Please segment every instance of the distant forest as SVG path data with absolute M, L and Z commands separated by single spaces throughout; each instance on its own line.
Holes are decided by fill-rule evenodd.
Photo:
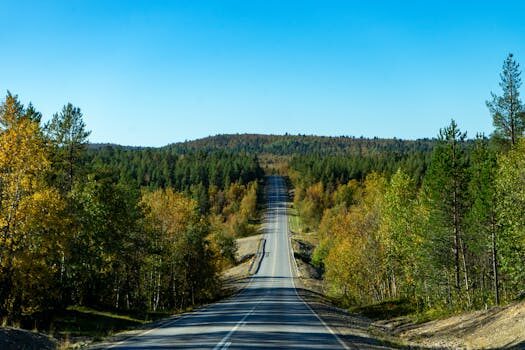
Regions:
M 161 187 L 172 186 L 179 190 L 188 190 L 191 184 L 202 183 L 205 187 L 209 184 L 214 184 L 220 187 L 228 183 L 233 178 L 248 182 L 261 176 L 261 157 L 265 162 L 274 158 L 287 157 L 286 164 L 311 179 L 320 178 L 333 185 L 344 183 L 351 179 L 362 179 L 372 171 L 391 174 L 400 166 L 405 168 L 418 179 L 422 178 L 429 163 L 431 154 L 437 140 L 433 139 L 409 140 L 393 139 L 341 137 L 330 137 L 299 135 L 278 135 L 232 134 L 230 135 L 218 135 L 196 140 L 173 144 L 158 148 L 146 148 L 111 145 L 90 145 L 88 153 L 89 162 L 100 165 L 104 164 L 118 170 L 121 177 L 142 186 L 153 187 Z
M 227 134 L 212 136 L 192 141 L 173 144 L 166 147 L 183 153 L 196 150 L 210 151 L 215 150 L 228 150 L 239 153 L 239 152 L 255 154 L 292 155 L 338 155 L 367 156 L 381 153 L 404 154 L 431 151 L 436 141 L 431 139 L 410 140 L 355 137 L 343 136 L 336 137 L 305 135 L 272 135 L 250 134 Z

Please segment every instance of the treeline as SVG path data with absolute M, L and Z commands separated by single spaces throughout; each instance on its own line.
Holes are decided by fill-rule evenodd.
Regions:
M 0 106 L 0 317 L 9 323 L 36 312 L 52 314 L 53 310 L 75 305 L 117 310 L 176 310 L 214 298 L 220 290 L 219 270 L 235 261 L 235 236 L 249 234 L 257 217 L 257 194 L 262 176 L 256 158 L 217 152 L 177 155 L 163 151 L 143 150 L 127 151 L 109 147 L 90 154 L 87 149 L 88 133 L 80 109 L 68 104 L 47 123 L 41 123 L 41 116 L 32 105 L 24 107 L 15 95 L 8 93 Z
M 276 156 L 309 155 L 328 155 L 373 156 L 387 153 L 397 156 L 414 153 L 431 151 L 435 143 L 433 139 L 410 140 L 355 137 L 346 136 L 330 137 L 307 135 L 271 135 L 249 134 L 232 134 L 230 135 L 218 135 L 187 142 L 173 144 L 166 147 L 180 153 L 191 152 L 197 150 L 211 151 L 220 150 L 228 150 L 238 153 L 261 154 L 268 154 Z
M 466 142 L 466 134 L 461 132 L 454 121 L 441 130 L 429 161 L 423 174 L 408 161 L 367 167 L 369 171 L 347 172 L 343 169 L 360 169 L 360 165 L 352 166 L 352 158 L 342 162 L 342 166 L 330 166 L 334 161 L 330 158 L 321 158 L 316 162 L 296 161 L 292 178 L 295 185 L 295 205 L 311 228 L 318 230 L 320 242 L 313 254 L 313 263 L 323 270 L 326 283 L 332 295 L 346 305 L 359 305 L 397 299 L 408 300 L 420 309 L 435 308 L 454 310 L 476 308 L 511 300 L 519 296 L 525 288 L 525 144 L 525 108 L 519 99 L 520 75 L 519 67 L 511 54 L 504 63 L 500 86 L 504 92 L 500 95 L 493 94 L 487 105 L 493 117 L 495 132 L 490 140 L 479 134 L 474 141 Z

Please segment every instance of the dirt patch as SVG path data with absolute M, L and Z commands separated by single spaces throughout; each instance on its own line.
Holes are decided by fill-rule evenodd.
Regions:
M 49 350 L 53 350 L 57 348 L 57 341 L 44 334 L 29 331 L 25 330 L 7 327 L 0 327 L 0 349 L 5 350 L 31 350 L 36 349 Z
M 265 238 L 261 238 L 258 243 L 257 250 L 255 255 L 251 262 L 248 273 L 251 275 L 253 275 L 257 273 L 260 267 L 263 257 L 264 259 L 265 253 L 266 240 Z
M 249 270 L 258 248 L 259 242 L 264 236 L 263 234 L 237 239 L 238 248 L 236 258 L 239 264 L 223 272 L 222 276 L 225 284 L 225 288 L 231 292 L 234 292 L 245 285 L 245 280 L 249 275 Z
M 406 340 L 427 346 L 437 346 L 450 348 L 467 349 L 507 348 L 520 349 L 525 349 L 525 302 L 519 302 L 503 307 L 495 307 L 487 310 L 471 312 L 439 320 L 432 321 L 410 327 L 410 329 L 401 332 L 400 336 Z
M 250 258 L 256 253 L 259 240 L 264 237 L 263 233 L 258 235 L 237 239 L 238 250 L 237 251 L 237 261 L 241 262 L 246 260 Z

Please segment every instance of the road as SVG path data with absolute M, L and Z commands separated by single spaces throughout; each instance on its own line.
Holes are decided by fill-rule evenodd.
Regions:
M 110 349 L 209 349 L 213 350 L 226 349 L 349 349 L 299 296 L 294 285 L 295 269 L 288 236 L 288 226 L 286 204 L 287 195 L 284 179 L 273 175 L 269 180 L 268 210 L 265 219 L 266 255 L 261 262 L 259 270 L 249 281 L 244 289 L 234 297 L 203 308 L 156 328 L 113 345 Z

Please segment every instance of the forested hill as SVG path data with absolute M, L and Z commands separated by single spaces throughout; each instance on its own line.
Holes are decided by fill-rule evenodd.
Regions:
M 172 144 L 159 148 L 122 146 L 107 144 L 91 144 L 88 153 L 91 164 L 108 165 L 120 173 L 120 177 L 136 183 L 140 186 L 155 187 L 172 186 L 179 190 L 187 190 L 193 185 L 201 183 L 206 187 L 211 184 L 221 187 L 227 186 L 231 179 L 239 179 L 243 184 L 263 176 L 260 166 L 268 171 L 288 172 L 289 168 L 301 172 L 306 179 L 321 179 L 326 183 L 344 183 L 351 179 L 363 179 L 369 172 L 376 171 L 389 175 L 400 167 L 404 168 L 417 180 L 421 179 L 428 165 L 436 139 L 404 140 L 398 139 L 360 138 L 344 136 L 336 137 L 296 135 L 228 134 L 212 136 L 200 139 Z
M 235 152 L 258 154 L 291 155 L 319 154 L 324 155 L 360 155 L 364 156 L 381 153 L 389 153 L 404 154 L 418 152 L 430 152 L 435 144 L 435 139 L 408 140 L 354 137 L 344 136 L 334 137 L 306 135 L 274 135 L 252 134 L 221 134 L 191 141 L 171 144 L 166 147 L 182 153 L 198 150 L 227 150 Z

